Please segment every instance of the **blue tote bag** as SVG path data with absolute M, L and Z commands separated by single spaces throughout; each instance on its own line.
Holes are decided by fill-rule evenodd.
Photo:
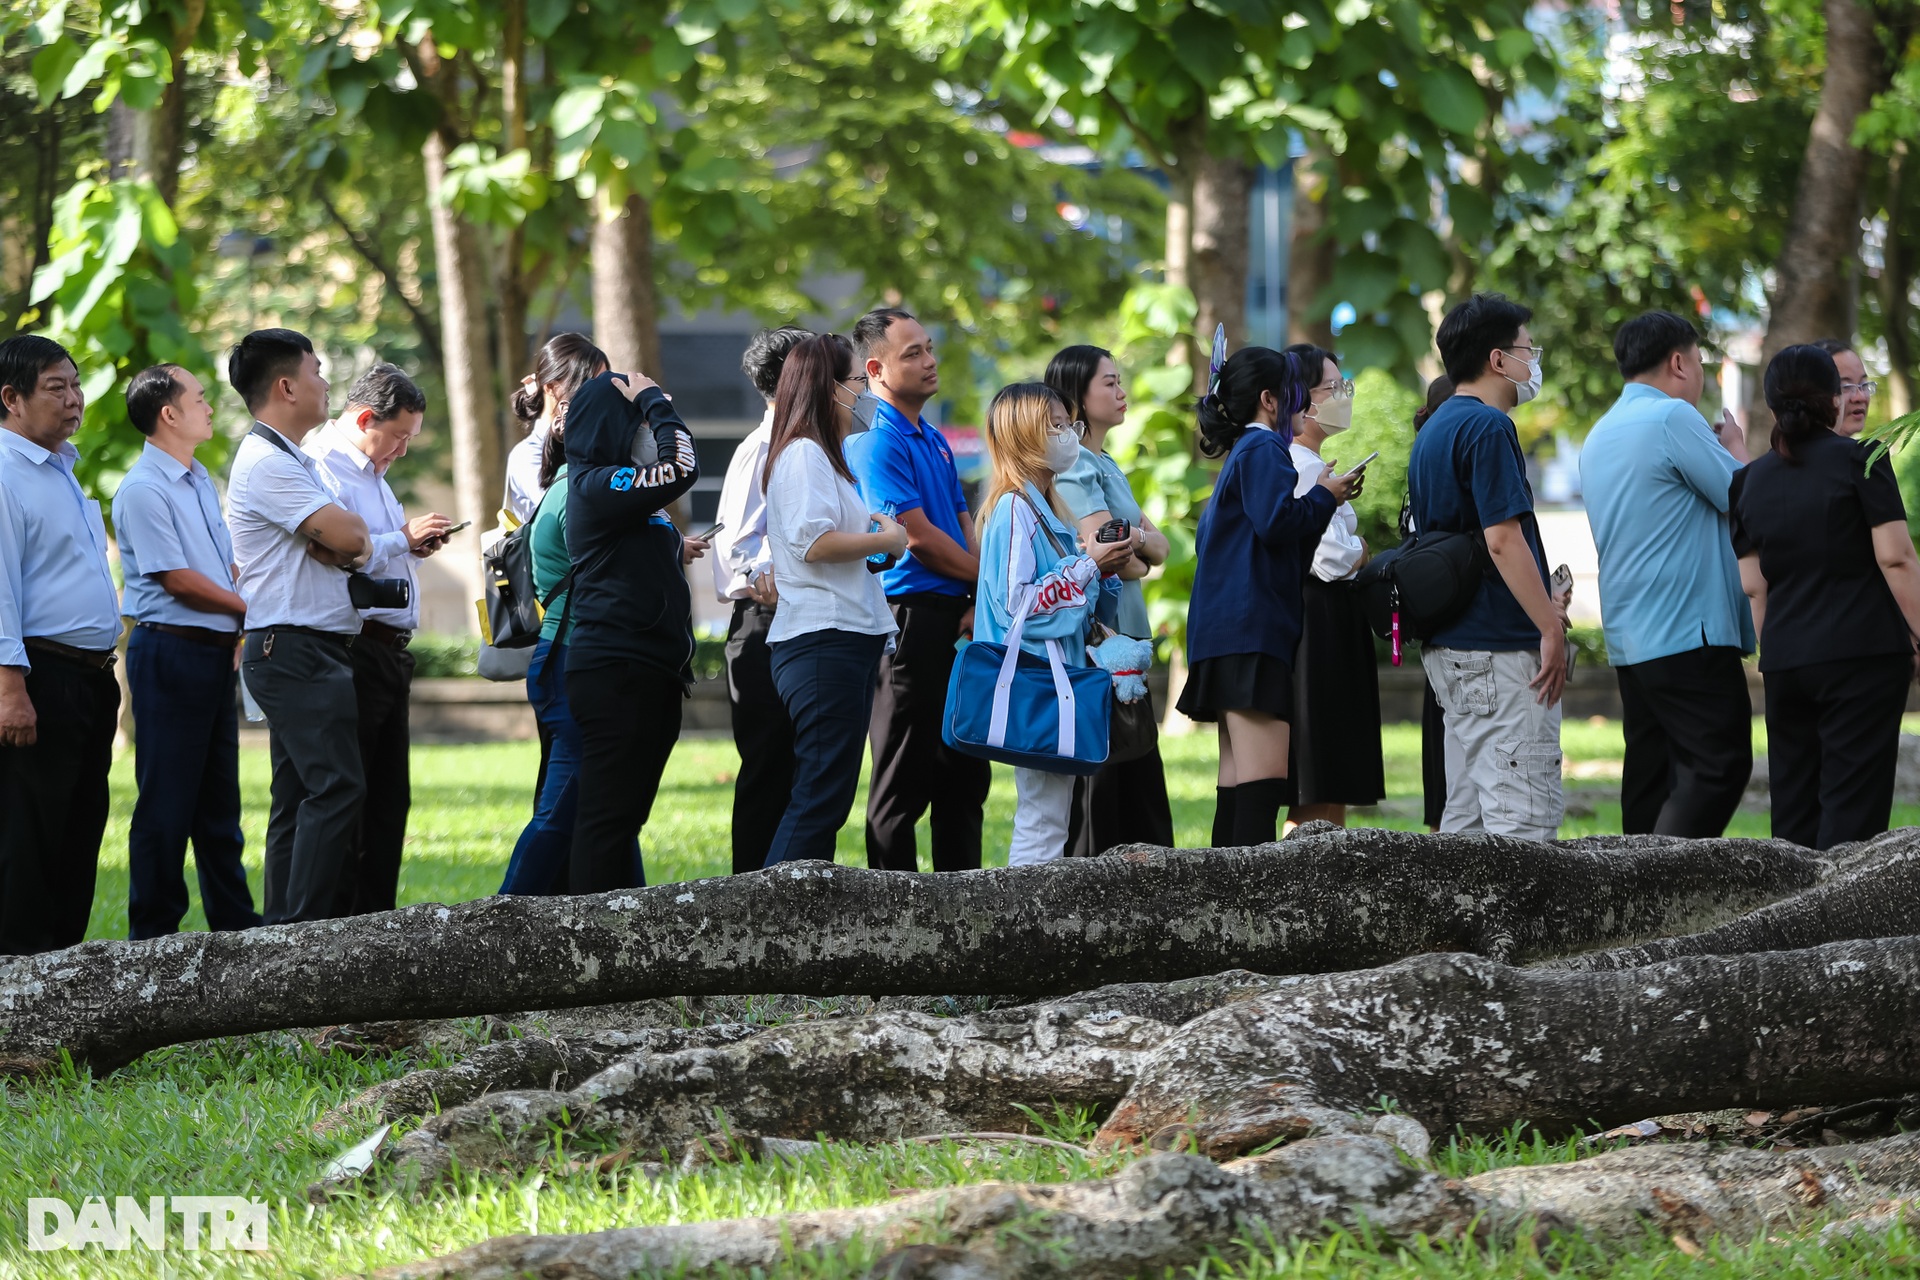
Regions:
M 1046 640 L 1047 657 L 1022 652 L 1021 639 L 1031 600 L 1013 618 L 1004 645 L 974 640 L 961 647 L 952 670 L 943 720 L 943 739 L 948 746 L 963 753 L 1046 772 L 1085 776 L 1095 774 L 1108 759 L 1112 677 L 1102 667 L 1066 666 L 1059 641 Z M 1039 526 L 1054 538 L 1043 517 Z

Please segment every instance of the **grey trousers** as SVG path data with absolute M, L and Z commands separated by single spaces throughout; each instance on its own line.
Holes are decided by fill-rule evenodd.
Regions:
M 349 644 L 345 638 L 272 628 L 247 634 L 241 669 L 248 688 L 269 722 L 272 770 L 271 805 L 265 848 L 264 920 L 269 924 L 327 918 L 336 914 L 336 894 L 357 843 L 365 787 L 358 733 L 358 714 Z

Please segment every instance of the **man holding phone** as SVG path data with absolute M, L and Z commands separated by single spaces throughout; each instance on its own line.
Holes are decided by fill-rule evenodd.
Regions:
M 1651 311 L 1624 324 L 1614 336 L 1615 359 L 1627 384 L 1613 407 L 1596 423 L 1581 454 L 1582 485 L 1599 558 L 1601 602 L 1610 662 L 1616 669 L 1622 700 L 1626 750 L 1622 782 L 1623 830 L 1628 833 L 1717 838 L 1736 810 L 1751 774 L 1751 702 L 1740 657 L 1755 648 L 1755 630 L 1729 533 L 1729 491 L 1734 474 L 1749 461 L 1744 432 L 1727 412 L 1716 429 L 1697 410 L 1705 382 L 1699 335 L 1690 321 L 1668 311 Z
M 432 512 L 409 520 L 385 478 L 391 464 L 403 457 L 422 427 L 426 398 L 414 382 L 395 365 L 375 364 L 349 390 L 344 412 L 309 435 L 302 446 L 317 464 L 323 484 L 339 505 L 364 519 L 372 538 L 373 554 L 363 570 L 369 577 L 404 580 L 408 585 L 405 605 L 361 610 L 362 628 L 351 650 L 360 749 L 366 789 L 358 838 L 342 869 L 335 905 L 336 916 L 394 909 L 410 802 L 410 688 L 415 662 L 408 648 L 419 619 L 415 562 L 443 549 L 456 527 L 448 516 Z

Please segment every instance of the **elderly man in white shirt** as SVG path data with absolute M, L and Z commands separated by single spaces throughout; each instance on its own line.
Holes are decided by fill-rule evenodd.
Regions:
M 99 504 L 85 495 L 73 473 L 79 454 L 69 440 L 80 426 L 84 404 L 77 368 L 64 347 L 44 337 L 23 334 L 0 343 L 0 954 L 26 954 L 69 947 L 84 940 L 92 903 L 98 852 L 109 810 L 108 780 L 120 693 L 112 671 L 121 621 Z
M 785 327 L 756 332 L 742 357 L 742 371 L 767 403 L 761 423 L 738 445 L 728 467 L 720 499 L 713 568 L 717 596 L 733 605 L 725 650 L 733 735 L 742 761 L 735 787 L 731 830 L 734 873 L 761 870 L 790 797 L 794 763 L 794 728 L 773 680 L 767 639 L 778 599 L 767 536 L 767 505 L 764 477 L 769 451 L 774 400 L 786 355 L 800 342 L 814 335 L 801 328 Z
M 349 594 L 349 572 L 366 564 L 373 548 L 365 521 L 336 502 L 322 483 L 319 465 L 298 447 L 307 434 L 326 420 L 328 387 L 309 339 L 290 329 L 268 329 L 247 334 L 229 355 L 228 378 L 256 420 L 237 448 L 228 491 L 228 522 L 248 619 L 241 675 L 269 722 L 273 777 L 265 853 L 264 913 L 267 924 L 331 918 L 342 871 L 356 839 L 365 787 L 359 749 L 351 651 L 362 625 Z
M 399 368 L 382 362 L 369 369 L 350 387 L 344 412 L 306 437 L 302 448 L 318 463 L 322 481 L 335 501 L 367 522 L 373 551 L 364 569 L 370 578 L 406 583 L 406 603 L 361 609 L 361 632 L 351 651 L 360 752 L 366 788 L 359 841 L 341 876 L 334 914 L 347 915 L 394 909 L 410 802 L 410 686 L 415 664 L 408 648 L 419 618 L 415 561 L 442 549 L 454 528 L 451 519 L 435 511 L 409 520 L 385 477 L 421 429 L 427 400 L 415 383 Z

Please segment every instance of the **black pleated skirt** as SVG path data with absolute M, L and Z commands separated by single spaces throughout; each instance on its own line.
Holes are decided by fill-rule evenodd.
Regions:
M 1199 660 L 1193 663 L 1177 704 L 1178 711 L 1196 721 L 1214 722 L 1227 711 L 1256 711 L 1290 723 L 1293 719 L 1295 679 L 1291 665 L 1266 653 L 1246 653 Z
M 1352 582 L 1327 583 L 1311 578 L 1305 583 L 1302 637 L 1294 666 L 1294 713 L 1291 719 L 1292 804 L 1376 805 L 1385 796 L 1380 707 L 1374 640 Z

